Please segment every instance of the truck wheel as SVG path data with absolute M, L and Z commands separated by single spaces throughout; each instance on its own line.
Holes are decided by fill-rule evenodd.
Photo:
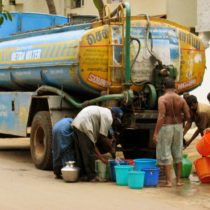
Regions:
M 35 114 L 32 122 L 31 131 L 30 145 L 31 155 L 32 159 L 35 165 L 38 169 L 47 170 L 52 169 L 52 126 L 49 112 L 47 111 L 41 111 Z

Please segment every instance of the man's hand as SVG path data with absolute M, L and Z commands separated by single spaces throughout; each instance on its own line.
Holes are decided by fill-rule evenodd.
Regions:
M 158 142 L 157 135 L 154 135 L 153 138 L 154 145 L 155 144 L 159 143 Z
M 102 156 L 99 157 L 99 158 L 104 164 L 108 164 L 108 159 L 106 157 Z
M 187 142 L 183 137 L 183 146 L 185 149 Z
M 111 151 L 109 151 L 113 158 L 114 158 L 116 151 L 116 142 L 117 142 L 115 137 L 113 135 L 112 139 L 107 139 L 107 140 L 106 144 L 109 146 L 110 150 Z
M 191 143 L 191 141 L 186 141 L 185 139 L 185 143 L 184 148 L 187 148 Z

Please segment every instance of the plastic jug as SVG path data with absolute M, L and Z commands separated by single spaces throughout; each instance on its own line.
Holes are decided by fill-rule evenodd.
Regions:
M 192 163 L 188 157 L 188 156 L 187 154 L 183 154 L 182 162 L 182 166 L 181 177 L 184 178 L 188 178 L 190 176 L 192 169 Z

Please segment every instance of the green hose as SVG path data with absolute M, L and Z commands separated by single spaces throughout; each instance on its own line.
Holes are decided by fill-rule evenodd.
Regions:
M 93 99 L 84 101 L 85 102 L 80 103 L 75 100 L 67 93 L 57 88 L 49 86 L 41 86 L 41 87 L 37 89 L 37 93 L 40 94 L 43 92 L 48 92 L 56 94 L 61 96 L 70 104 L 79 109 L 80 109 L 89 105 L 97 104 L 97 103 L 105 101 L 114 100 L 121 100 L 126 104 L 131 104 L 134 98 L 133 91 L 129 90 L 130 91 L 126 91 L 120 94 L 113 94 L 101 96 L 98 97 Z
M 126 28 L 125 45 L 125 82 L 126 84 L 130 83 L 131 78 L 130 63 L 130 34 L 131 20 L 130 18 L 131 12 L 129 3 L 125 2 L 124 5 L 125 5 L 126 13 Z

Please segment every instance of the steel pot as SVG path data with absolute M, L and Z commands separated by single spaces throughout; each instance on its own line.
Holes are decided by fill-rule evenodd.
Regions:
M 62 176 L 64 180 L 64 181 L 69 182 L 75 182 L 77 181 L 79 177 L 79 173 L 80 169 L 79 168 L 74 166 L 75 161 L 68 161 L 67 163 L 66 161 L 66 166 L 61 169 Z

